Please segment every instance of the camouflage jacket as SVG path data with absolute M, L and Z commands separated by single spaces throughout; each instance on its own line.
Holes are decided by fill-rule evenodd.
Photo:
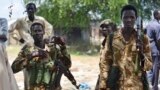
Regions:
M 56 59 L 60 58 L 64 58 L 68 60 L 69 63 L 70 61 L 70 56 L 67 51 L 65 47 L 66 46 L 61 46 L 49 45 L 49 44 L 45 46 L 45 49 L 42 49 L 35 46 L 31 46 L 25 45 L 19 53 L 17 58 L 14 61 L 12 65 L 13 72 L 15 73 L 21 71 L 22 69 L 26 69 L 28 75 L 28 79 L 30 80 L 26 81 L 29 83 L 29 87 L 30 86 L 34 87 L 32 86 L 45 85 L 49 85 L 51 80 L 52 82 L 54 79 L 55 66 L 54 63 Z M 41 50 L 39 49 L 46 51 L 47 55 L 47 57 L 42 59 L 43 58 L 36 57 L 31 60 L 27 60 L 27 55 L 29 55 L 34 51 Z M 67 64 L 69 68 L 71 65 L 71 64 Z M 27 63 L 27 65 L 23 64 L 26 63 Z
M 136 37 L 136 31 L 132 34 L 129 41 L 128 42 L 124 40 L 121 30 L 119 30 L 114 34 L 112 46 L 113 46 L 114 55 L 113 55 L 120 69 L 121 73 L 119 82 L 120 90 L 143 90 L 143 88 L 141 80 L 140 80 L 142 72 L 138 72 L 138 74 L 135 74 L 136 63 L 135 62 L 137 54 L 136 43 L 137 38 Z M 107 87 L 106 81 L 108 78 L 108 72 L 110 68 L 110 66 L 112 62 L 112 54 L 108 46 L 108 42 L 107 44 L 108 39 L 108 37 L 105 43 L 105 44 L 106 45 L 101 47 L 100 56 L 100 61 L 99 65 L 100 69 L 100 79 L 99 90 L 104 90 L 104 89 L 108 90 Z M 151 59 L 151 55 L 149 43 L 148 38 L 145 34 L 142 40 L 143 44 L 144 60 L 145 58 L 144 70 L 150 70 L 151 66 L 152 66 Z

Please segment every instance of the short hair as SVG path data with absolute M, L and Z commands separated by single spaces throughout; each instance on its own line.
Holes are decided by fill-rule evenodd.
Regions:
M 132 5 L 126 5 L 122 7 L 121 12 L 121 17 L 122 19 L 123 12 L 126 10 L 133 10 L 135 13 L 137 19 L 137 9 Z
M 29 3 L 26 5 L 26 9 L 27 8 L 32 5 L 33 5 L 35 9 L 37 9 L 35 3 Z
M 153 15 L 155 19 L 159 13 L 159 10 L 154 10 Z

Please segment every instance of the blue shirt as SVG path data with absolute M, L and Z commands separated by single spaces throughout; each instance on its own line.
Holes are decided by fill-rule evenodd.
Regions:
M 160 55 L 160 53 L 157 48 L 155 42 L 153 38 L 153 35 L 156 35 L 156 39 L 159 40 L 160 40 L 160 25 L 159 21 L 158 21 L 154 19 L 154 20 L 151 21 L 146 28 L 147 30 L 147 34 L 149 38 L 150 41 L 151 51 L 152 56 Z M 156 32 L 155 33 L 155 34 L 152 33 Z

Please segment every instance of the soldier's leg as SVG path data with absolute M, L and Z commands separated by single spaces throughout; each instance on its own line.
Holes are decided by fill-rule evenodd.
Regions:
M 160 62 L 159 58 L 160 60 L 159 56 L 153 56 L 153 71 L 152 84 L 153 88 L 152 86 L 153 90 L 158 90 L 158 86 L 159 72 L 159 62 Z

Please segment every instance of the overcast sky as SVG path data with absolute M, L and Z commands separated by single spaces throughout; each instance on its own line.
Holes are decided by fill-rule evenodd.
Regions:
M 25 15 L 26 13 L 25 14 L 23 13 L 25 10 L 25 8 L 24 8 L 22 0 L 0 0 L 0 12 L 1 10 L 0 17 L 8 18 L 6 19 L 10 20 L 9 15 L 9 11 L 10 11 L 8 7 L 12 5 L 13 3 L 12 12 L 12 19 L 18 19 L 16 18 L 21 17 Z

